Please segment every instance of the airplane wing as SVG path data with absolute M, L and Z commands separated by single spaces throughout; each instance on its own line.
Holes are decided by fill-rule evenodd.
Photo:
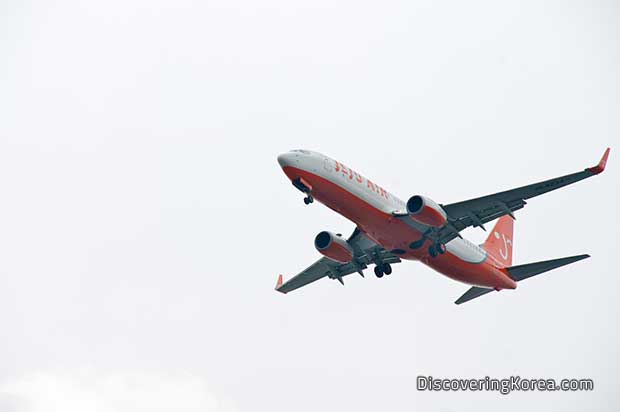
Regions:
M 513 217 L 513 212 L 522 208 L 527 204 L 526 200 L 577 182 L 603 172 L 611 149 L 607 148 L 598 164 L 582 171 L 551 179 L 510 190 L 442 206 L 448 217 L 448 223 L 433 234 L 429 236 L 444 244 L 458 236 L 458 232 L 470 226 L 484 228 L 483 224 L 507 214 Z
M 401 261 L 397 256 L 387 251 L 373 241 L 357 228 L 347 240 L 354 250 L 354 258 L 350 263 L 342 264 L 334 261 L 326 257 L 321 258 L 303 271 L 289 280 L 283 283 L 282 275 L 279 276 L 276 290 L 283 293 L 287 293 L 320 279 L 326 277 L 339 280 L 344 285 L 342 278 L 347 275 L 358 272 L 363 276 L 363 270 L 371 264 L 379 262 L 393 264 Z

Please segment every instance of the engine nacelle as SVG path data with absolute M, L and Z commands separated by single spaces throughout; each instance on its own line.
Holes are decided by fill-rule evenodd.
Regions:
M 440 227 L 444 225 L 447 221 L 447 215 L 443 209 L 431 199 L 418 195 L 414 195 L 406 203 L 407 211 L 412 219 L 418 222 L 429 226 Z
M 348 263 L 352 261 L 354 253 L 353 249 L 347 242 L 347 241 L 336 235 L 330 232 L 323 231 L 316 236 L 314 241 L 315 247 L 320 253 L 330 259 L 340 263 Z

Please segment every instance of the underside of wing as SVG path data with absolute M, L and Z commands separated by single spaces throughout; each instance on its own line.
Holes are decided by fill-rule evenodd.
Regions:
M 281 275 L 276 286 L 276 290 L 283 293 L 287 293 L 325 277 L 337 280 L 344 284 L 343 277 L 353 273 L 358 273 L 363 276 L 363 270 L 371 264 L 379 262 L 383 264 L 391 264 L 400 262 L 399 258 L 384 249 L 369 238 L 357 228 L 347 241 L 354 251 L 353 261 L 346 263 L 338 263 L 326 257 L 321 258 L 303 271 L 284 283 Z
M 610 148 L 607 148 L 598 164 L 582 171 L 497 193 L 447 205 L 441 205 L 447 216 L 448 223 L 436 232 L 436 240 L 441 243 L 445 243 L 457 237 L 459 232 L 467 227 L 480 227 L 484 229 L 484 224 L 505 215 L 509 215 L 514 218 L 513 212 L 522 208 L 526 205 L 526 200 L 594 176 L 603 172 L 610 152 Z
M 328 258 L 323 257 L 317 261 L 300 273 L 284 283 L 282 281 L 281 274 L 276 289 L 276 290 L 283 293 L 287 293 L 291 291 L 299 288 L 329 275 L 332 269 Z

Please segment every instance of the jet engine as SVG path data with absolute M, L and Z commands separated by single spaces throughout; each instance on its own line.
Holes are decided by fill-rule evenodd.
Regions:
M 341 263 L 348 263 L 352 261 L 354 252 L 351 246 L 342 238 L 330 232 L 322 231 L 316 236 L 314 241 L 315 247 L 321 254 L 334 261 Z
M 413 195 L 406 203 L 407 211 L 412 219 L 423 224 L 434 227 L 441 227 L 447 222 L 447 215 L 443 209 L 431 199 L 418 195 Z

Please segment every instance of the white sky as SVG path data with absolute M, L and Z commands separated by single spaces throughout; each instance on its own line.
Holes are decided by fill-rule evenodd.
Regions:
M 0 412 L 99 411 L 335 411 L 340 410 L 519 411 L 534 404 L 539 409 L 612 411 L 618 404 L 618 278 L 620 106 L 620 8 L 617 2 L 484 2 L 234 1 L 63 1 L 8 1 L 2 6 L 0 48 L 6 59 L 0 74 Z M 522 283 L 517 291 L 489 295 L 459 307 L 452 302 L 468 288 L 411 261 L 399 264 L 390 278 L 349 276 L 344 287 L 327 279 L 285 296 L 273 292 L 277 274 L 293 275 L 319 257 L 311 242 L 321 229 L 349 234 L 355 226 L 318 203 L 308 207 L 280 170 L 275 156 L 294 147 L 318 150 L 348 164 L 404 199 L 419 192 L 445 204 L 595 165 L 606 146 L 613 146 L 608 169 L 603 175 L 533 200 L 516 217 L 515 264 L 590 252 L 593 258 Z M 417 393 L 414 379 L 420 374 L 438 377 L 592 377 L 596 385 L 593 393 Z M 481 242 L 485 233 L 468 229 L 470 239 Z

